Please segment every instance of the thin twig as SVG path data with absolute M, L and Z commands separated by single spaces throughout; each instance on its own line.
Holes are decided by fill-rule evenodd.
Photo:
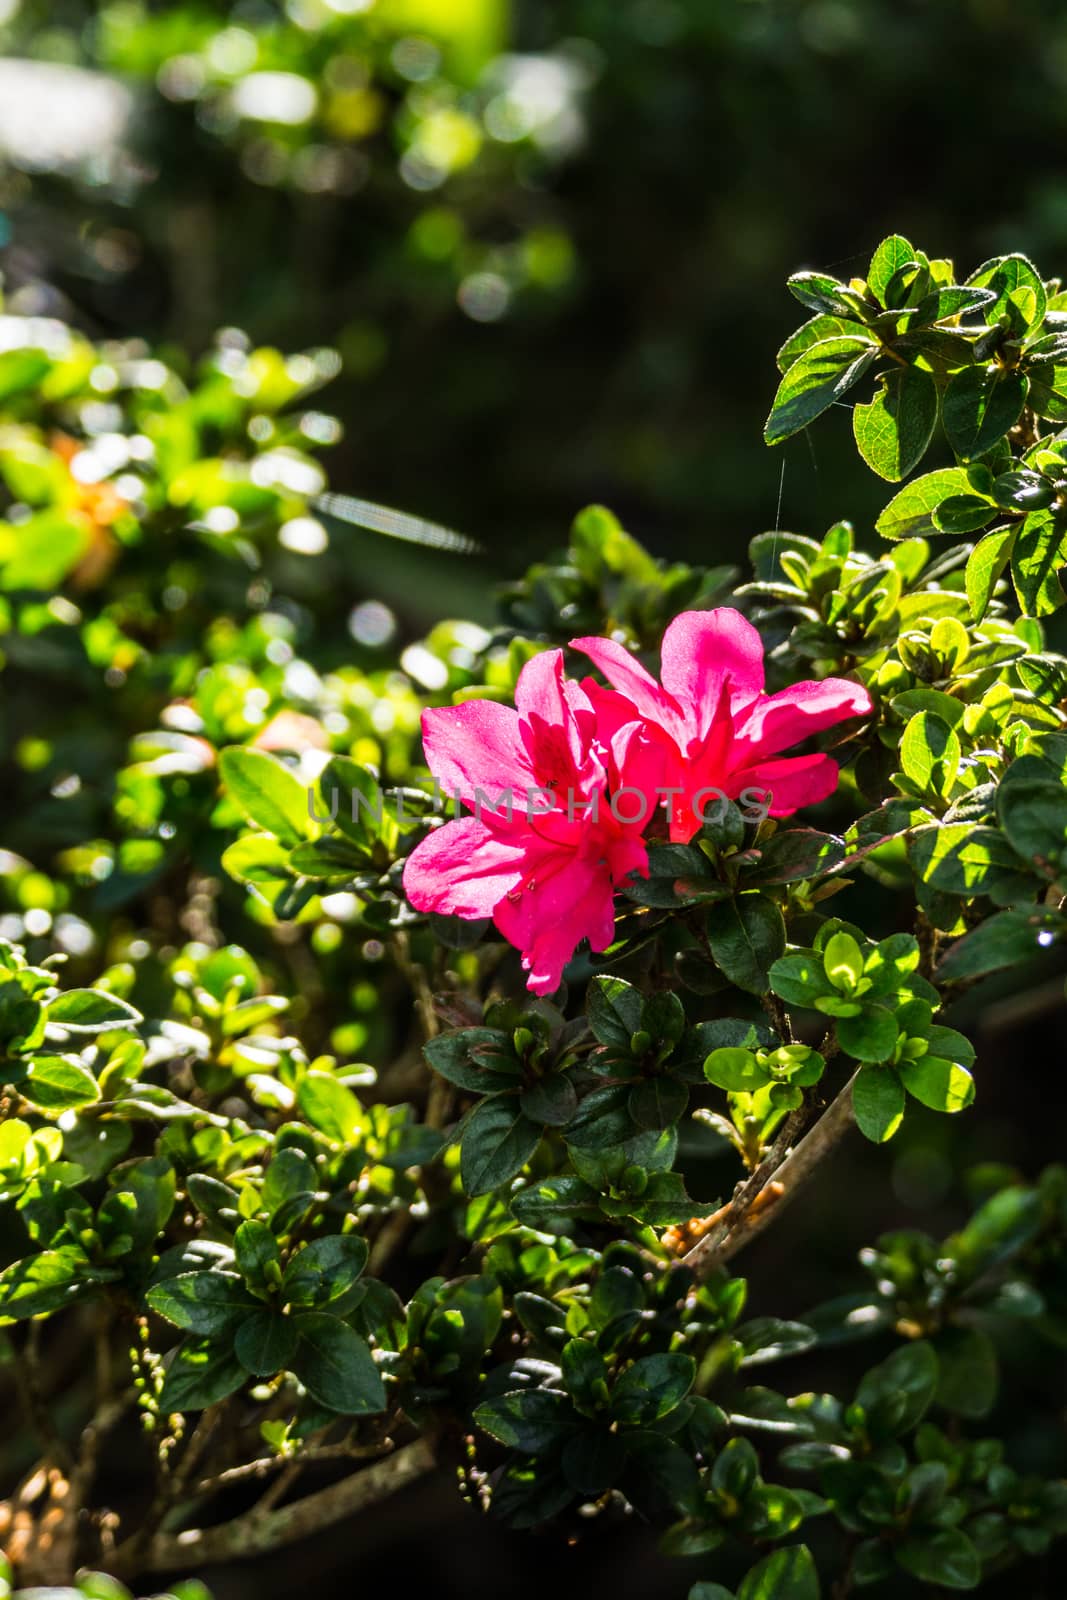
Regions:
M 767 1225 L 810 1178 L 853 1123 L 852 1078 L 810 1130 L 779 1164 L 763 1176 L 778 1146 L 778 1140 L 770 1155 L 739 1193 L 738 1200 L 748 1196 L 756 1178 L 762 1181 L 742 1206 L 732 1204 L 723 1229 L 718 1228 L 697 1242 L 682 1259 L 701 1278 L 735 1254 Z
M 248 1480 L 266 1477 L 278 1470 L 292 1465 L 303 1466 L 326 1461 L 350 1460 L 355 1461 L 376 1459 L 390 1452 L 394 1448 L 389 1440 L 372 1445 L 362 1446 L 341 1443 L 310 1448 L 291 1456 L 282 1455 L 259 1458 L 200 1481 L 191 1491 L 196 1496 L 217 1493 Z

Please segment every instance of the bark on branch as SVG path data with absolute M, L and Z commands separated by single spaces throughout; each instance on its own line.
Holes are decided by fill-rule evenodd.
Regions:
M 801 1140 L 768 1171 L 769 1162 L 759 1168 L 764 1180 L 754 1194 L 750 1194 L 748 1184 L 739 1196 L 740 1206 L 729 1208 L 722 1226 L 698 1241 L 682 1258 L 698 1277 L 704 1277 L 739 1251 L 766 1227 L 812 1176 L 827 1155 L 853 1124 L 852 1077 L 827 1109 Z
M 117 1571 L 155 1573 L 262 1555 L 303 1538 L 383 1500 L 433 1469 L 436 1463 L 433 1448 L 427 1439 L 418 1439 L 356 1473 L 289 1504 L 263 1511 L 256 1507 L 242 1516 L 209 1528 L 157 1534 L 142 1551 L 117 1551 L 112 1567 Z

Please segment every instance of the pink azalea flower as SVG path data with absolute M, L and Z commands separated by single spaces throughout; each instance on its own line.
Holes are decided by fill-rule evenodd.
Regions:
M 446 823 L 421 842 L 407 859 L 403 879 L 405 892 L 415 909 L 473 919 L 491 916 L 501 934 L 521 952 L 530 990 L 542 995 L 556 991 L 566 963 L 584 938 L 596 952 L 606 949 L 614 935 L 613 889 L 634 871 L 647 875 L 647 854 L 640 837 L 644 817 L 631 824 L 617 821 L 607 800 L 608 783 L 619 781 L 615 755 L 596 744 L 596 717 L 588 698 L 577 683 L 564 679 L 562 651 L 554 650 L 538 655 L 524 666 L 516 685 L 515 709 L 480 700 L 424 712 L 422 722 L 425 761 L 446 793 L 458 796 L 473 814 Z M 638 729 L 618 726 L 614 744 L 621 757 Z
M 827 754 L 781 755 L 814 733 L 872 710 L 867 690 L 855 682 L 834 678 L 798 683 L 773 695 L 765 694 L 763 648 L 758 632 L 736 609 L 722 608 L 710 611 L 681 613 L 668 627 L 662 640 L 662 683 L 658 683 L 623 646 L 608 639 L 589 637 L 572 640 L 572 646 L 586 653 L 614 687 L 608 691 L 589 678 L 582 684 L 597 713 L 599 735 L 606 744 L 637 717 L 642 735 L 627 737 L 624 783 L 648 794 L 667 788 L 679 791 L 670 804 L 670 839 L 686 843 L 700 828 L 703 815 L 713 815 L 717 790 L 732 800 L 758 789 L 772 817 L 783 817 L 829 796 L 836 788 L 840 769 Z

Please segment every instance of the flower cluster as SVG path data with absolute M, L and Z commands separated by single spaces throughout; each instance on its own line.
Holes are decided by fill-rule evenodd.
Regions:
M 759 633 L 738 611 L 724 608 L 680 614 L 663 637 L 661 682 L 657 682 L 623 646 L 606 638 L 579 638 L 571 644 L 590 658 L 611 686 L 566 678 L 562 650 L 547 650 L 526 664 L 516 686 L 515 709 L 480 700 L 423 713 L 425 759 L 438 782 L 471 813 L 446 823 L 417 845 L 406 865 L 403 887 L 415 909 L 472 919 L 492 918 L 500 933 L 520 951 L 530 990 L 543 995 L 557 990 L 566 964 L 583 938 L 595 952 L 607 949 L 614 935 L 614 892 L 631 874 L 648 875 L 645 834 L 663 808 L 671 841 L 688 841 L 701 827 L 709 795 L 734 800 L 764 794 L 767 814 L 781 818 L 831 795 L 838 780 L 838 765 L 825 753 L 782 755 L 809 736 L 872 709 L 862 685 L 842 679 L 802 682 L 773 695 L 765 692 L 763 648 Z

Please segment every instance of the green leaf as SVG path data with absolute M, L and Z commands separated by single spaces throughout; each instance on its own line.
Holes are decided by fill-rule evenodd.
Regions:
M 802 354 L 786 372 L 779 386 L 763 437 L 769 445 L 779 443 L 807 426 L 858 382 L 870 368 L 878 354 L 877 347 L 866 338 L 841 336 L 820 341 Z
M 587 1011 L 590 1027 L 598 1042 L 629 1053 L 631 1037 L 642 1027 L 643 998 L 640 991 L 620 978 L 598 975 L 590 983 L 587 998 Z
M 1030 383 L 1028 402 L 1038 416 L 1060 423 L 1067 421 L 1067 362 L 1033 362 L 1027 359 L 1026 368 Z
M 966 367 L 952 377 L 945 392 L 942 407 L 943 424 L 950 446 L 959 458 L 969 461 L 988 452 L 1018 420 L 1026 400 L 1029 382 L 1023 373 L 996 365 L 976 365 Z
M 570 1077 L 563 1073 L 553 1073 L 522 1090 L 519 1097 L 520 1109 L 532 1121 L 555 1127 L 567 1126 L 579 1106 L 577 1093 Z
M 222 853 L 222 865 L 229 875 L 241 882 L 269 887 L 292 882 L 289 851 L 278 839 L 266 834 L 250 834 L 237 839 Z
M 914 869 L 923 880 L 939 891 L 968 898 L 991 894 L 1016 883 L 1025 866 L 999 829 L 965 823 L 953 823 L 920 828 L 912 837 L 908 846 L 908 853 Z
M 321 1308 L 346 1295 L 362 1274 L 368 1258 L 368 1247 L 363 1239 L 351 1234 L 335 1235 L 310 1242 L 294 1254 L 286 1267 L 282 1282 L 282 1296 L 288 1302 L 296 1306 Z
M 520 1189 L 511 1197 L 510 1210 L 515 1219 L 523 1225 L 543 1232 L 568 1234 L 576 1219 L 598 1215 L 598 1194 L 594 1187 L 577 1176 L 563 1176 L 543 1180 Z
M 836 871 L 845 857 L 844 841 L 834 835 L 807 828 L 781 829 L 768 840 L 759 845 L 760 859 L 746 870 L 744 881 L 746 885 L 787 883 L 821 877 Z
M 842 316 L 849 319 L 855 316 L 855 308 L 845 296 L 848 292 L 841 282 L 826 274 L 806 270 L 792 274 L 786 283 L 789 290 L 802 305 L 816 312 Z
M 6 591 L 29 590 L 52 591 L 59 587 L 84 556 L 91 542 L 91 529 L 84 519 L 76 520 L 60 511 L 47 510 L 36 513 L 18 524 L 17 538 L 2 559 L 2 586 Z
M 1058 866 L 1067 843 L 1067 787 L 1057 782 L 1018 782 L 1004 781 L 997 791 L 997 819 L 1015 850 L 1030 861 L 1043 867 Z
M 487 1193 L 504 1185 L 519 1173 L 536 1150 L 542 1135 L 541 1127 L 524 1115 L 514 1094 L 503 1094 L 490 1097 L 477 1106 L 464 1124 L 461 1145 L 461 1173 L 464 1191 L 471 1196 Z
M 795 951 L 777 960 L 772 967 L 769 975 L 772 991 L 789 1004 L 812 1007 L 816 1000 L 834 992 L 825 975 L 823 960 L 813 952 Z
M 646 1183 L 639 1194 L 618 1199 L 602 1196 L 600 1202 L 601 1210 L 607 1215 L 614 1217 L 628 1216 L 655 1227 L 669 1226 L 708 1216 L 717 1208 L 719 1202 L 699 1203 L 689 1197 L 682 1174 L 671 1171 L 655 1171 L 650 1174 Z
M 634 1362 L 615 1383 L 611 1398 L 611 1408 L 614 1418 L 624 1425 L 649 1426 L 672 1413 L 690 1391 L 696 1376 L 696 1363 L 691 1356 L 676 1352 L 645 1356 Z
M 303 1114 L 312 1125 L 336 1143 L 355 1144 L 364 1133 L 366 1128 L 366 1116 L 358 1099 L 350 1089 L 331 1074 L 313 1069 L 304 1074 L 297 1091 L 297 1102 Z
M 820 1600 L 821 1590 L 817 1571 L 810 1551 L 803 1545 L 794 1545 L 777 1550 L 762 1560 L 746 1574 L 737 1592 L 737 1600 Z
M 339 1318 L 324 1312 L 309 1312 L 292 1318 L 299 1340 L 290 1368 L 316 1401 L 329 1409 L 345 1415 L 363 1415 L 385 1410 L 386 1398 L 383 1384 L 366 1342 Z
M 860 1061 L 875 1063 L 884 1061 L 890 1056 L 899 1039 L 899 1031 L 892 1011 L 878 1004 L 866 1004 L 858 1015 L 836 1017 L 837 1038 L 844 1052 Z
M 913 246 L 904 236 L 890 235 L 879 244 L 872 255 L 867 274 L 867 286 L 882 307 L 886 305 L 885 292 L 892 278 L 901 268 L 916 261 L 916 254 Z
M 532 1389 L 499 1396 L 480 1404 L 473 1413 L 476 1425 L 504 1445 L 525 1455 L 541 1454 L 559 1443 L 573 1432 L 578 1421 L 569 1397 L 561 1392 L 538 1389 Z
M 987 500 L 976 493 L 948 496 L 932 513 L 933 524 L 937 532 L 954 535 L 968 534 L 984 528 L 996 515 L 995 507 Z
M 90 988 L 69 990 L 57 996 L 45 1005 L 44 1014 L 47 1022 L 60 1025 L 67 1030 L 90 1033 L 134 1027 L 143 1020 L 141 1013 L 122 999 L 103 990 Z
M 910 719 L 901 738 L 900 757 L 902 770 L 924 794 L 946 795 L 957 775 L 962 753 L 958 736 L 941 718 L 930 712 L 922 712 Z
M 185 1339 L 177 1348 L 167 1370 L 159 1402 L 164 1413 L 201 1410 L 218 1402 L 237 1390 L 246 1379 L 245 1371 L 232 1352 L 230 1341 L 221 1342 Z
M 937 974 L 938 982 L 945 983 L 981 976 L 1032 959 L 1046 945 L 1052 944 L 1055 938 L 1067 936 L 1067 917 L 1042 909 L 1022 907 L 1000 911 L 948 947 L 941 961 Z
M 709 944 L 716 963 L 728 979 L 738 987 L 754 994 L 762 994 L 768 990 L 770 969 L 785 950 L 786 934 L 781 912 L 776 903 L 758 892 L 752 891 L 712 906 L 708 911 L 706 929 Z
M 724 1047 L 711 1052 L 704 1063 L 704 1074 L 708 1081 L 717 1087 L 731 1093 L 747 1092 L 751 1093 L 772 1081 L 772 1074 L 758 1063 L 754 1055 L 749 1050 L 733 1047 Z
M 1016 527 L 1010 526 L 993 530 L 984 536 L 973 549 L 968 559 L 965 571 L 966 591 L 973 621 L 980 622 L 984 617 L 998 581 L 1009 564 L 1016 537 Z
M 383 797 L 380 781 L 371 770 L 347 757 L 336 755 L 329 761 L 319 778 L 319 788 L 324 800 L 322 815 L 336 811 L 332 819 L 339 831 L 350 841 L 365 849 L 379 836 L 383 805 Z M 338 801 L 334 807 L 334 793 Z
M 932 376 L 917 367 L 894 368 L 882 376 L 879 388 L 870 404 L 857 404 L 853 410 L 853 430 L 859 452 L 872 470 L 888 481 L 899 481 L 909 475 L 925 454 L 932 437 L 938 414 L 938 394 Z
M 867 1372 L 861 1380 L 856 1392 L 856 1401 L 867 1414 L 868 1429 L 876 1440 L 902 1435 L 918 1425 L 933 1400 L 939 1379 L 939 1366 L 935 1350 L 927 1341 L 915 1341 L 897 1350 L 884 1361 Z
M 776 1360 L 811 1348 L 817 1342 L 815 1331 L 803 1323 L 767 1316 L 752 1319 L 733 1330 L 733 1337 L 743 1346 L 744 1354 L 741 1365 L 746 1367 Z
M 638 1127 L 645 1129 L 662 1129 L 673 1125 L 685 1113 L 689 1098 L 689 1089 L 675 1078 L 661 1076 L 643 1080 L 633 1086 L 629 1098 L 630 1113 Z
M 899 1077 L 893 1068 L 867 1065 L 861 1067 L 853 1083 L 852 1100 L 857 1124 L 864 1136 L 875 1143 L 887 1142 L 897 1132 L 903 1117 L 905 1094 Z
M 248 747 L 233 746 L 220 751 L 219 768 L 226 790 L 247 820 L 278 838 L 281 843 L 292 848 L 310 836 L 313 827 L 308 810 L 307 790 L 293 772 L 274 756 Z
M 937 1404 L 949 1411 L 973 1419 L 984 1417 L 991 1410 L 996 1398 L 998 1383 L 998 1361 L 995 1343 L 984 1330 L 973 1327 L 948 1326 L 936 1335 L 935 1344 L 940 1370 L 940 1377 L 936 1396 Z
M 477 1027 L 440 1034 L 423 1045 L 424 1055 L 436 1073 L 460 1088 L 480 1094 L 515 1086 L 521 1067 L 511 1048 L 509 1037 L 503 1030 Z M 492 1065 L 485 1053 L 492 1046 Z
M 54 1250 L 41 1252 L 14 1262 L 0 1274 L 0 1320 L 20 1320 L 46 1314 L 60 1309 L 87 1291 L 103 1274 L 94 1274 L 83 1251 L 76 1247 L 66 1245 Z
M 1043 322 L 1047 307 L 1046 292 L 1039 274 L 1031 262 L 1020 253 L 992 258 L 977 269 L 967 280 L 967 286 L 990 288 L 996 293 L 996 300 L 985 311 L 986 320 L 991 325 L 1007 315 L 1011 335 L 1018 337 L 1029 333 Z
M 51 1113 L 66 1111 L 98 1102 L 101 1097 L 99 1083 L 76 1055 L 58 1055 L 53 1056 L 35 1056 L 30 1059 L 27 1076 L 20 1085 L 20 1093 L 35 1106 Z
M 1050 511 L 1038 511 L 1030 514 L 1017 532 L 1011 554 L 1011 571 L 1019 603 L 1028 616 L 1041 616 L 1051 614 L 1067 600 L 1059 574 L 1067 564 L 1067 519 Z
M 238 1275 L 217 1270 L 184 1273 L 155 1285 L 148 1290 L 145 1298 L 151 1309 L 178 1328 L 208 1338 L 230 1334 L 257 1304 Z
M 855 324 L 843 318 L 822 313 L 815 316 L 795 331 L 779 349 L 776 360 L 780 372 L 785 373 L 805 351 L 818 342 L 843 334 L 854 334 Z
M 968 1107 L 974 1100 L 974 1081 L 970 1073 L 964 1066 L 927 1053 L 914 1062 L 901 1062 L 898 1070 L 906 1090 L 921 1103 L 934 1110 L 947 1113 L 955 1113 Z
M 966 1590 L 976 1588 L 981 1580 L 981 1563 L 975 1546 L 959 1528 L 946 1528 L 907 1536 L 896 1548 L 896 1558 L 905 1571 L 922 1581 L 953 1589 Z
M 277 1311 L 262 1307 L 243 1318 L 237 1330 L 234 1342 L 234 1353 L 245 1369 L 256 1376 L 271 1377 L 288 1368 L 297 1346 L 298 1337 L 294 1320 Z
M 933 513 L 949 496 L 979 494 L 978 482 L 972 482 L 972 475 L 966 467 L 945 468 L 926 474 L 908 484 L 898 492 L 884 509 L 876 522 L 877 531 L 884 537 L 894 541 L 934 535 L 940 532 L 933 519 Z
M 234 1246 L 238 1270 L 253 1288 L 260 1291 L 268 1289 L 281 1278 L 279 1247 L 272 1231 L 263 1221 L 253 1218 L 241 1223 L 234 1236 Z
M 996 297 L 994 290 L 948 285 L 932 291 L 920 302 L 916 314 L 909 327 L 915 327 L 971 314 L 992 304 Z

